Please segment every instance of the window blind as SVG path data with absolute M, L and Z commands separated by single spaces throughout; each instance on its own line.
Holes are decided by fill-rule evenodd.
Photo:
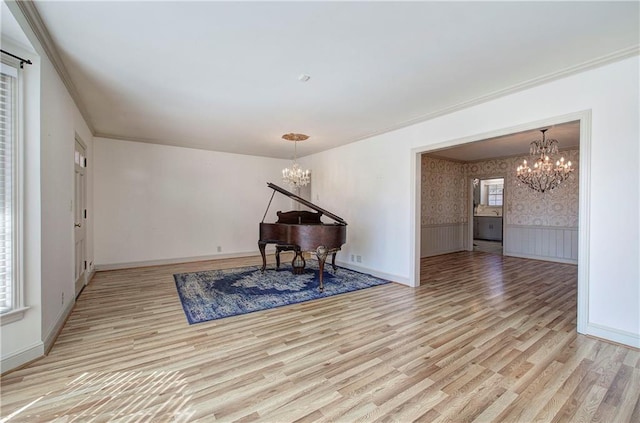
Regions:
M 14 221 L 13 210 L 13 169 L 16 99 L 16 92 L 17 70 L 2 63 L 0 70 L 0 314 L 9 311 L 15 306 L 13 298 L 13 238 L 14 234 L 13 225 Z

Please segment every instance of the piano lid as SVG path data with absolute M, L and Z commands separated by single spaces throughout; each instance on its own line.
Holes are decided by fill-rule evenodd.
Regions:
M 295 200 L 304 205 L 325 215 L 344 225 L 347 225 L 346 221 L 345 221 L 340 217 L 328 211 L 323 209 L 316 205 L 276 185 L 272 183 L 268 182 L 267 186 Z

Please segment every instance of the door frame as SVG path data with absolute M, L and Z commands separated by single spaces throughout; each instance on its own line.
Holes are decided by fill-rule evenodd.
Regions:
M 73 159 L 74 184 L 74 198 L 72 207 L 73 217 L 73 260 L 74 276 L 73 280 L 74 290 L 74 297 L 78 297 L 87 284 L 87 269 L 86 264 L 88 251 L 87 250 L 87 241 L 88 233 L 86 225 L 87 219 L 87 177 L 87 153 L 88 149 L 87 145 L 76 132 L 74 139 Z M 85 165 L 82 167 L 84 180 L 81 189 L 83 190 L 82 197 L 84 200 L 83 209 L 80 213 L 81 224 L 84 232 L 84 244 L 82 253 L 81 264 L 84 268 L 81 273 L 82 281 L 82 287 L 78 290 L 77 284 L 80 277 L 76 277 L 75 273 L 77 264 L 76 247 L 76 208 L 78 207 L 77 200 L 76 168 L 77 164 L 75 159 L 76 149 L 76 144 L 79 144 L 84 150 L 84 159 Z
M 420 285 L 421 207 L 421 154 L 463 144 L 535 129 L 575 121 L 580 121 L 580 160 L 579 189 L 578 258 L 577 303 L 577 333 L 588 334 L 589 294 L 590 232 L 590 214 L 591 158 L 591 141 L 592 113 L 589 109 L 495 130 L 485 133 L 473 135 L 465 138 L 454 139 L 439 143 L 417 147 L 411 150 L 411 164 L 410 187 L 410 209 L 411 213 L 410 226 L 410 237 L 414 238 L 410 245 L 410 257 L 413 257 L 413 270 L 408 284 L 415 287 Z
M 491 176 L 486 176 L 478 177 L 477 175 L 473 176 L 469 176 L 468 181 L 469 190 L 468 197 L 468 222 L 467 241 L 465 245 L 467 246 L 467 251 L 473 251 L 474 231 L 474 216 L 473 203 L 474 199 L 473 184 L 473 180 L 477 178 L 481 181 L 489 179 L 499 179 L 506 180 L 506 175 L 502 174 L 496 175 L 491 174 Z M 505 214 L 507 199 L 508 199 L 507 194 L 506 184 L 503 184 L 503 193 L 502 216 L 502 238 L 501 242 L 504 247 L 504 239 L 506 238 L 505 231 L 506 230 L 505 223 Z

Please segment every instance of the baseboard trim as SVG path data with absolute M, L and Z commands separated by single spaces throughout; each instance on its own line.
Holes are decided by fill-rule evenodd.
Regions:
M 96 273 L 96 271 L 95 266 L 94 266 L 89 273 L 86 279 L 86 285 L 89 285 L 91 282 Z
M 51 329 L 48 334 L 45 338 L 43 343 L 44 347 L 44 355 L 47 355 L 53 346 L 58 336 L 62 330 L 73 309 L 75 305 L 75 300 L 73 301 L 69 301 L 66 306 L 61 312 L 56 321 L 56 323 Z
M 32 362 L 41 358 L 45 355 L 44 343 L 38 341 L 38 343 L 3 358 L 0 363 L 0 374 L 4 375 L 9 372 L 16 370 Z
M 375 277 L 404 285 L 411 286 L 409 278 L 397 275 L 390 274 L 378 271 L 360 266 L 354 265 L 352 263 L 336 260 L 336 265 L 347 269 L 362 273 L 368 274 Z M 331 269 L 331 265 L 329 263 L 325 265 L 325 269 Z
M 95 271 L 119 270 L 124 269 L 153 266 L 175 264 L 203 261 L 224 259 L 233 258 L 240 258 L 258 256 L 260 255 L 258 251 L 251 251 L 249 252 L 245 252 L 222 254 L 202 256 L 188 257 L 143 261 L 118 263 L 98 264 L 95 265 Z M 275 248 L 272 249 L 266 248 L 266 254 L 275 254 Z
M 598 338 L 632 347 L 635 348 L 640 349 L 640 334 L 636 334 L 629 332 L 620 330 L 605 326 L 592 323 L 588 323 L 584 335 L 592 336 Z
M 115 270 L 171 264 L 181 264 L 185 263 L 203 261 L 233 258 L 239 258 L 260 256 L 256 251 L 247 252 L 191 257 L 158 260 L 107 264 L 96 264 L 93 272 Z M 388 280 L 409 286 L 409 278 L 377 271 L 369 268 L 353 265 L 352 263 L 336 260 L 336 265 L 355 271 L 372 275 L 379 278 Z M 267 247 L 266 254 L 275 254 L 275 247 L 271 249 Z M 330 263 L 326 266 L 330 267 Z
M 430 257 L 447 254 L 463 251 L 467 251 L 466 249 L 456 248 L 452 249 L 451 249 L 432 251 L 428 252 L 421 255 L 421 258 L 425 258 Z
M 546 256 L 542 256 L 522 254 L 512 253 L 504 250 L 503 255 L 506 256 L 536 260 L 552 262 L 577 265 L 579 261 L 571 259 L 565 259 L 556 257 Z

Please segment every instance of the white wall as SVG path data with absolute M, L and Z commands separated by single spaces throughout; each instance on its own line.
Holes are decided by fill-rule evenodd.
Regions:
M 41 110 L 41 152 L 42 246 L 42 259 L 43 333 L 45 341 L 52 340 L 69 311 L 75 297 L 74 278 L 74 219 L 73 210 L 74 188 L 74 158 L 75 138 L 77 134 L 87 146 L 87 156 L 91 157 L 93 146 L 92 135 L 69 93 L 49 60 L 42 60 Z M 88 216 L 92 215 L 93 207 L 91 203 L 91 184 L 87 183 L 87 202 Z M 91 222 L 89 220 L 86 245 L 92 245 Z M 87 262 L 93 261 L 90 248 L 87 253 Z M 89 162 L 87 178 L 91 178 L 92 168 Z
M 408 224 L 411 214 L 409 209 L 410 197 L 408 182 L 410 178 L 411 156 L 402 152 L 408 153 L 408 140 L 400 138 L 393 132 L 301 159 L 302 166 L 311 168 L 313 173 L 312 201 L 347 221 L 347 242 L 336 257 L 338 263 L 356 270 L 365 270 L 377 276 L 384 277 L 403 283 L 409 283 L 409 270 L 412 259 L 407 250 L 411 239 L 408 229 Z M 357 262 L 357 256 L 361 256 L 361 262 Z M 356 260 L 351 262 L 352 254 Z
M 87 145 L 89 158 L 92 153 L 92 134 L 62 81 L 15 4 L 7 4 L 33 46 L 10 46 L 33 61 L 33 65 L 25 65 L 26 88 L 25 99 L 25 228 L 24 255 L 26 304 L 29 308 L 23 319 L 2 326 L 1 335 L 2 372 L 41 356 L 54 339 L 72 308 L 74 300 L 74 253 L 73 236 L 74 144 L 77 133 Z M 91 210 L 92 193 L 89 185 L 87 207 Z M 92 232 L 89 226 L 87 245 L 93 245 Z M 88 260 L 92 260 L 92 248 L 88 248 Z M 3 49 L 8 45 L 3 38 Z M 89 181 L 93 177 L 88 169 Z M 66 301 L 61 301 L 63 294 Z
M 486 138 L 486 134 L 526 124 L 587 110 L 592 112 L 591 140 L 592 144 L 591 163 L 581 163 L 590 169 L 589 209 L 580 212 L 589 214 L 589 267 L 584 270 L 588 285 L 583 295 L 588 295 L 588 333 L 631 345 L 640 346 L 640 215 L 639 164 L 640 166 L 639 57 L 634 57 L 539 86 L 405 128 L 308 157 L 303 162 L 314 171 L 313 198 L 327 198 L 333 207 L 328 207 L 348 221 L 347 242 L 338 260 L 350 266 L 350 254 L 357 254 L 363 257 L 362 267 L 395 276 L 396 281 L 415 285 L 415 245 L 416 211 L 414 207 L 419 198 L 415 190 L 419 185 L 415 159 L 418 152 L 457 144 L 462 140 L 478 140 Z
M 109 139 L 95 138 L 95 258 L 98 269 L 238 255 L 258 254 L 259 223 L 262 219 L 273 191 L 265 183 L 270 182 L 280 185 L 281 169 L 291 163 L 286 160 L 274 159 Z M 277 192 L 265 222 L 274 222 L 276 210 L 291 210 L 290 200 Z

